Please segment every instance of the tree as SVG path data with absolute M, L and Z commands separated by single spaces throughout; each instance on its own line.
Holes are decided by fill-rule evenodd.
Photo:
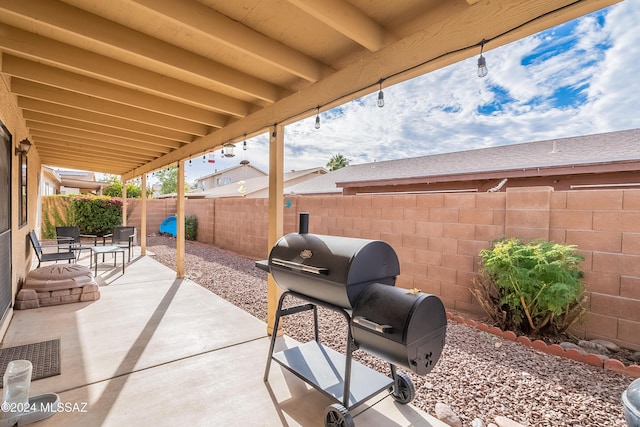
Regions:
M 350 161 L 350 160 L 345 157 L 340 153 L 338 153 L 332 157 L 326 165 L 328 167 L 330 171 L 333 171 L 344 167 L 349 165 Z
M 177 193 L 178 171 L 178 166 L 172 166 L 156 172 L 155 176 L 160 181 L 160 187 L 159 194 L 166 194 Z M 185 192 L 187 192 L 190 186 L 185 182 L 184 187 Z
M 167 168 L 156 171 L 156 177 L 160 183 L 160 188 L 159 193 L 164 194 L 177 193 L 178 171 L 178 166 L 172 166 Z
M 107 175 L 106 180 L 111 184 L 103 189 L 103 195 L 111 197 L 122 197 L 122 184 L 119 177 L 115 175 Z M 127 183 L 126 190 L 127 198 L 141 198 L 141 189 L 139 185 L 135 183 Z M 147 190 L 147 194 L 150 195 L 152 190 L 149 187 Z

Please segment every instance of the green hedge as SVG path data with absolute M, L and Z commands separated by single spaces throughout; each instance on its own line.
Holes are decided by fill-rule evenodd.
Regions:
M 122 225 L 122 202 L 120 198 L 112 198 L 104 196 L 69 195 L 42 196 L 43 213 L 42 236 L 45 240 L 55 238 L 55 226 L 78 225 L 82 234 L 88 234 L 101 235 L 110 233 L 114 226 Z

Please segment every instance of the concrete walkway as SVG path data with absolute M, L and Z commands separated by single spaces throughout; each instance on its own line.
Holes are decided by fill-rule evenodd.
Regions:
M 174 272 L 149 257 L 137 257 L 127 265 L 125 274 L 108 260 L 100 266 L 97 280 L 100 284 L 101 298 L 96 302 L 71 304 L 16 312 L 1 345 L 7 347 L 59 338 L 61 347 L 61 375 L 31 382 L 30 396 L 55 391 L 69 410 L 60 412 L 34 425 L 39 427 L 60 426 L 121 426 L 141 424 L 152 426 L 323 426 L 324 409 L 333 402 L 273 362 L 268 383 L 262 380 L 269 344 L 265 324 L 190 280 L 176 280 Z M 447 426 L 410 405 L 398 405 L 391 397 L 382 393 L 352 411 L 356 426 Z M 287 338 L 279 339 L 279 346 L 294 346 L 294 342 Z

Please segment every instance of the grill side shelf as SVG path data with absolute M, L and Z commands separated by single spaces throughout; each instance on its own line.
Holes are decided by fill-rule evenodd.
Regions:
M 343 402 L 344 394 L 344 379 L 345 359 L 344 355 L 316 341 L 312 341 L 284 350 L 273 355 L 273 360 L 298 377 L 329 397 L 335 399 L 339 402 Z M 393 385 L 393 379 L 374 370 L 356 361 L 352 361 L 348 409 L 355 407 Z

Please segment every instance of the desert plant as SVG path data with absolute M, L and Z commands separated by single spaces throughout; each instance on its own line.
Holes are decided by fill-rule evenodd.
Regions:
M 195 241 L 197 239 L 198 223 L 196 215 L 190 215 L 185 217 L 185 240 L 191 240 Z
M 490 317 L 503 329 L 515 329 L 535 334 L 564 332 L 584 314 L 584 285 L 581 271 L 577 268 L 584 257 L 576 251 L 576 245 L 565 245 L 544 241 L 535 241 L 524 243 L 516 238 L 495 241 L 492 248 L 480 251 L 482 266 L 480 274 L 474 281 L 472 292 Z

